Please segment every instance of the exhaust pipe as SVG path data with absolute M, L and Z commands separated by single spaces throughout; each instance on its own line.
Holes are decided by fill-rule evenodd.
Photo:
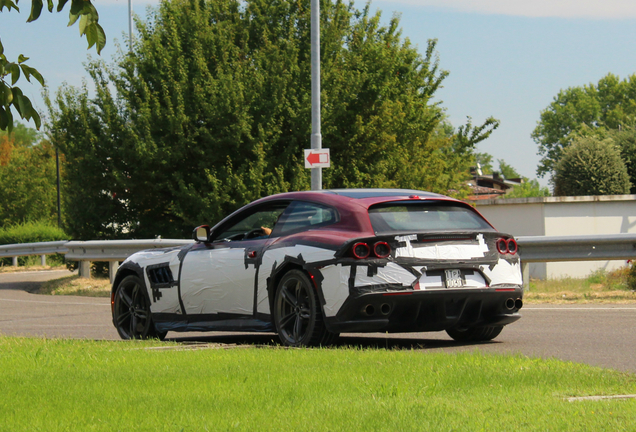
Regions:
M 383 315 L 388 315 L 391 311 L 391 307 L 390 305 L 385 303 L 381 305 L 381 309 L 380 310 Z
M 369 304 L 370 305 L 365 306 L 363 310 L 363 311 L 366 315 L 370 316 L 374 315 L 375 311 L 375 309 L 373 305 Z
M 523 306 L 523 302 L 521 298 L 519 298 L 515 300 L 515 308 L 517 309 L 521 309 Z
M 513 310 L 515 307 L 515 300 L 511 298 L 509 298 L 505 301 L 505 305 L 506 309 L 511 310 Z

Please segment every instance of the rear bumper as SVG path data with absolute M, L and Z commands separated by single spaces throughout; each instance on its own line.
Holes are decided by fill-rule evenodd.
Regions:
M 345 302 L 337 315 L 326 319 L 327 328 L 334 333 L 353 332 L 414 332 L 441 331 L 452 328 L 506 325 L 515 322 L 521 317 L 519 310 L 520 302 L 516 302 L 515 307 L 510 308 L 510 298 L 514 302 L 522 299 L 523 293 L 522 287 L 511 287 L 504 291 L 499 291 L 493 288 L 479 289 L 453 289 L 422 291 L 407 291 L 370 293 L 350 298 Z

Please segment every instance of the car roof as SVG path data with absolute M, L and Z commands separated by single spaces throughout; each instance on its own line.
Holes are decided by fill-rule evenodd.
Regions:
M 392 201 L 409 200 L 436 200 L 457 202 L 461 203 L 461 201 L 439 194 L 425 191 L 409 189 L 328 189 L 326 190 L 290 192 L 269 196 L 256 201 L 252 204 L 262 203 L 266 201 L 279 200 L 306 200 L 318 202 L 329 205 L 353 205 L 357 207 L 363 207 L 366 209 L 375 204 Z
M 327 193 L 331 193 L 356 199 L 383 197 L 407 197 L 418 196 L 421 198 L 446 198 L 445 196 L 435 193 L 418 190 L 400 189 L 330 189 L 323 192 Z

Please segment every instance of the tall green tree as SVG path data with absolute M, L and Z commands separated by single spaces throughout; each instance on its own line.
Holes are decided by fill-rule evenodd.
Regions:
M 0 228 L 25 222 L 40 221 L 54 221 L 56 213 L 56 174 L 55 153 L 51 144 L 47 141 L 41 139 L 34 129 L 28 128 L 21 124 L 17 124 L 12 133 L 0 132 L 0 189 Z
M 213 223 L 245 203 L 271 193 L 309 189 L 310 176 L 303 163 L 303 149 L 309 147 L 311 108 L 310 77 L 310 0 L 217 0 L 213 1 L 177 0 L 161 2 L 145 22 L 138 22 L 138 40 L 133 53 L 120 53 L 114 66 L 95 61 L 88 66 L 96 94 L 90 98 L 87 89 L 62 88 L 51 106 L 51 136 L 66 157 L 66 211 L 70 233 L 77 238 L 153 237 L 157 235 L 183 237 L 197 224 Z M 322 144 L 331 150 L 332 167 L 323 171 L 323 187 L 412 187 L 444 192 L 462 187 L 475 143 L 486 138 L 499 123 L 493 118 L 475 127 L 470 121 L 456 130 L 445 122 L 442 108 L 432 98 L 448 73 L 440 69 L 433 39 L 422 55 L 401 34 L 397 16 L 381 26 L 380 16 L 339 1 L 324 0 L 321 5 L 322 96 Z
M 615 130 L 629 126 L 634 126 L 636 118 L 636 73 L 622 80 L 617 76 L 610 73 L 595 84 L 573 87 L 560 91 L 551 104 L 542 112 L 538 123 L 531 136 L 539 146 L 539 153 L 542 157 L 536 173 L 542 177 L 547 173 L 552 172 L 561 155 L 562 150 L 572 142 L 573 137 L 572 133 L 579 131 L 584 128 Z
M 626 167 L 631 184 L 630 193 L 632 194 L 636 194 L 636 129 L 632 128 L 628 128 L 623 130 L 613 131 L 610 135 L 620 150 L 621 157 Z
M 23 94 L 22 90 L 16 85 L 22 74 L 29 83 L 33 77 L 43 86 L 44 80 L 41 74 L 35 69 L 25 64 L 29 58 L 20 53 L 17 60 L 11 61 L 4 55 L 4 46 L 0 40 L 0 130 L 6 130 L 11 131 L 13 127 L 13 109 L 24 120 L 33 120 L 39 130 L 41 123 L 40 115 L 33 107 L 29 98 Z M 99 24 L 99 16 L 97 11 L 90 0 L 71 0 L 69 15 L 69 27 L 79 20 L 79 26 L 80 36 L 86 35 L 89 49 L 95 45 L 98 55 L 106 44 L 106 38 L 103 29 Z M 38 19 L 43 9 L 43 0 L 32 0 L 30 14 L 26 22 L 31 22 Z M 0 0 L 0 12 L 14 10 L 19 13 L 18 0 Z M 58 0 L 56 11 L 61 12 L 69 0 Z M 48 0 L 47 7 L 49 12 L 53 12 L 55 1 Z
M 563 155 L 556 165 L 553 179 L 556 196 L 603 195 L 625 194 L 629 192 L 631 186 L 626 167 L 620 156 L 620 152 L 612 139 L 601 140 L 593 137 L 577 137 L 572 144 L 563 150 Z

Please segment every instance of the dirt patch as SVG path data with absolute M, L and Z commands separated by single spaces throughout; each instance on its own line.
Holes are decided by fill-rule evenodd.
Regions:
M 24 272 L 41 271 L 62 270 L 66 270 L 66 266 L 8 266 L 0 266 L 0 273 L 13 273 Z
M 581 304 L 590 303 L 603 304 L 607 303 L 618 304 L 631 304 L 636 303 L 636 292 L 632 291 L 596 291 L 580 293 L 568 291 L 551 293 L 543 293 L 529 292 L 524 294 L 524 303 L 533 304 L 547 303 L 560 304 Z
M 34 292 L 38 294 L 59 295 L 69 295 L 95 297 L 110 297 L 111 285 L 109 279 L 95 278 L 85 278 L 77 276 L 70 276 L 45 282 Z

